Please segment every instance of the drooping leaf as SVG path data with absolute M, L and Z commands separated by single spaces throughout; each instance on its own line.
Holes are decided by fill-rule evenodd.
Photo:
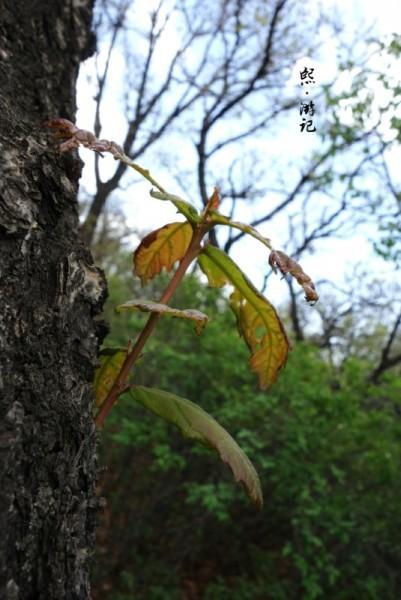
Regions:
M 314 284 L 310 277 L 304 272 L 301 266 L 297 262 L 282 251 L 273 250 L 270 254 L 269 259 L 269 263 L 275 273 L 278 268 L 283 275 L 290 273 L 302 287 L 305 293 L 305 299 L 309 302 L 317 302 L 319 298 Z
M 135 300 L 131 300 L 119 306 L 115 309 L 119 312 L 122 310 L 138 310 L 146 312 L 158 313 L 162 315 L 186 319 L 194 321 L 195 330 L 198 335 L 202 332 L 208 321 L 207 315 L 195 309 L 189 309 L 181 310 L 173 308 L 167 305 L 154 302 L 149 300 L 139 299 Z
M 230 280 L 225 271 L 220 268 L 219 264 L 212 260 L 206 252 L 207 246 L 206 246 L 199 255 L 198 260 L 199 265 L 204 273 L 207 277 L 210 286 L 216 288 L 220 288 L 227 284 Z
M 209 221 L 216 224 L 226 225 L 239 230 L 253 237 L 259 241 L 271 250 L 272 248 L 271 241 L 263 236 L 255 229 L 251 226 L 237 221 L 233 221 L 228 217 L 219 213 L 214 210 L 209 210 L 208 215 Z
M 175 262 L 183 257 L 191 241 L 193 230 L 190 224 L 186 222 L 175 222 L 164 226 L 148 234 L 140 243 L 134 254 L 134 273 L 141 278 L 142 284 L 151 279 L 165 268 L 165 269 L 170 272 Z
M 150 195 L 154 198 L 165 201 L 169 201 L 177 208 L 178 212 L 184 215 L 189 222 L 195 225 L 200 222 L 200 218 L 197 210 L 193 205 L 177 196 L 170 194 L 166 192 L 162 192 L 154 190 L 150 190 Z
M 236 316 L 238 329 L 246 342 L 251 352 L 250 364 L 252 370 L 258 375 L 260 387 L 264 390 L 274 383 L 280 370 L 286 363 L 290 346 L 284 327 L 274 307 L 253 285 L 246 276 L 227 254 L 213 246 L 209 245 L 203 249 L 199 259 L 199 264 L 206 275 L 212 287 L 220 287 L 226 283 L 230 284 L 235 288 L 230 300 L 230 305 Z
M 127 354 L 127 348 L 121 347 L 110 347 L 102 349 L 99 355 L 100 367 L 96 368 L 94 380 L 95 403 L 97 407 L 100 407 L 106 398 L 116 379 Z
M 250 300 L 243 295 L 236 289 L 230 297 L 230 305 L 236 317 L 238 329 L 246 342 L 251 352 L 250 364 L 252 371 L 258 374 L 261 388 L 266 389 L 276 380 L 280 369 L 285 365 L 288 355 L 289 345 L 281 322 L 273 306 L 266 301 L 254 298 Z
M 260 509 L 263 504 L 263 500 L 259 478 L 255 469 L 246 455 L 230 435 L 215 419 L 196 404 L 188 400 L 161 390 L 139 386 L 131 386 L 130 393 L 132 398 L 166 421 L 175 425 L 185 437 L 199 442 L 217 451 L 222 461 L 228 464 L 232 471 L 236 481 L 242 484 L 253 503 Z

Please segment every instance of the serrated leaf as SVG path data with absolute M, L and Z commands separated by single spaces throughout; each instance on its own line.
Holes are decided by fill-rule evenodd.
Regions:
M 191 320 L 194 321 L 195 330 L 198 335 L 202 332 L 208 321 L 208 317 L 200 311 L 193 309 L 188 309 L 182 310 L 174 308 L 164 304 L 158 303 L 149 300 L 140 299 L 136 300 L 132 300 L 120 305 L 116 309 L 118 312 L 122 310 L 138 310 L 146 312 L 158 313 L 162 315 L 167 316 Z
M 177 209 L 179 213 L 183 214 L 190 223 L 195 224 L 200 223 L 200 218 L 198 212 L 194 206 L 186 201 L 177 196 L 170 194 L 166 192 L 162 192 L 154 190 L 150 190 L 150 194 L 153 198 L 165 201 L 171 202 Z
M 235 480 L 243 485 L 252 502 L 259 508 L 264 504 L 258 474 L 247 456 L 230 435 L 216 420 L 199 406 L 191 401 L 161 390 L 139 386 L 131 386 L 130 393 L 132 398 L 169 423 L 174 424 L 185 437 L 199 442 L 217 451 L 222 461 L 228 464 L 233 473 Z
M 230 300 L 230 305 L 236 316 L 238 329 L 251 351 L 250 368 L 258 375 L 260 387 L 264 390 L 274 383 L 280 370 L 286 363 L 290 346 L 284 327 L 274 307 L 253 285 L 246 276 L 227 254 L 214 246 L 208 245 L 203 249 L 198 261 L 212 287 L 220 287 L 226 283 L 230 284 L 235 288 Z
M 121 347 L 109 347 L 101 350 L 99 354 L 100 366 L 95 372 L 94 383 L 93 383 L 95 395 L 95 406 L 100 407 L 106 398 L 114 383 L 119 373 L 127 354 L 127 348 Z
M 175 262 L 183 257 L 190 243 L 193 233 L 192 226 L 186 222 L 175 222 L 164 226 L 148 234 L 140 243 L 134 254 L 134 273 L 141 278 L 142 284 L 151 279 L 165 268 L 167 271 L 171 271 Z
M 236 317 L 238 329 L 246 342 L 251 352 L 250 364 L 252 371 L 258 374 L 261 388 L 266 389 L 276 381 L 279 371 L 285 364 L 288 356 L 289 344 L 282 324 L 273 306 L 266 300 L 255 299 L 251 301 L 244 296 L 236 289 L 230 297 L 230 305 Z
M 210 210 L 208 213 L 208 220 L 215 224 L 219 224 L 229 226 L 233 228 L 237 229 L 253 237 L 259 241 L 271 250 L 272 248 L 271 241 L 263 236 L 255 229 L 249 225 L 237 221 L 233 221 L 228 217 L 219 213 L 214 210 Z

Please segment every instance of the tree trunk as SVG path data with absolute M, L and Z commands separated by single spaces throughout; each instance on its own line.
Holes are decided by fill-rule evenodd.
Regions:
M 0 411 L 0 532 L 0 598 L 10 600 L 89 599 L 88 563 L 94 543 L 94 531 L 98 502 L 95 495 L 96 466 L 96 434 L 93 422 L 91 385 L 99 341 L 94 317 L 100 310 L 105 294 L 103 274 L 93 266 L 90 254 L 79 240 L 76 194 L 81 164 L 76 156 L 61 156 L 49 142 L 41 123 L 48 118 L 62 117 L 75 120 L 75 85 L 79 62 L 90 54 L 93 41 L 90 31 L 92 0 L 0 0 Z

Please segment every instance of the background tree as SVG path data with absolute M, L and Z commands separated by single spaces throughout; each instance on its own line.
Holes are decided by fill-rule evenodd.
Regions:
M 75 85 L 80 61 L 92 52 L 95 40 L 90 32 L 92 0 L 78 2 L 54 0 L 45 2 L 1 0 L 0 5 L 0 104 L 2 117 L 0 121 L 0 223 L 1 305 L 0 309 L 1 377 L 1 481 L 0 490 L 1 522 L 1 565 L 0 596 L 6 600 L 51 599 L 89 599 L 88 560 L 92 553 L 98 502 L 95 495 L 97 473 L 96 436 L 92 416 L 92 381 L 98 346 L 98 328 L 93 318 L 101 309 L 105 286 L 102 274 L 93 264 L 91 255 L 78 239 L 77 186 L 82 165 L 76 156 L 61 157 L 49 144 L 41 125 L 46 119 L 61 115 L 75 120 Z
M 124 140 L 124 150 L 134 158 L 142 157 L 148 165 L 155 160 L 165 162 L 166 177 L 174 179 L 181 192 L 203 205 L 216 182 L 220 186 L 224 213 L 252 222 L 268 237 L 279 230 L 280 242 L 288 254 L 298 258 L 324 247 L 326 240 L 355 234 L 370 235 L 382 256 L 394 256 L 399 209 L 398 184 L 390 158 L 397 142 L 399 89 L 394 63 L 399 53 L 399 36 L 383 41 L 375 40 L 368 27 L 361 27 L 348 43 L 345 20 L 326 8 L 322 13 L 296 0 L 283 0 L 272 2 L 227 0 L 222 2 L 162 1 L 150 8 L 120 0 L 98 4 L 96 26 L 103 45 L 96 64 L 96 84 L 88 90 L 95 92 L 94 133 Z M 297 60 L 306 55 L 322 60 L 318 78 L 324 78 L 329 58 L 321 51 L 325 40 L 336 36 L 337 71 L 314 97 L 317 113 L 316 143 L 300 155 L 292 141 L 276 150 L 279 133 L 287 127 L 297 132 L 300 92 L 297 80 L 289 81 Z M 81 231 L 89 244 L 100 234 L 99 218 L 109 198 L 121 199 L 132 184 L 122 164 L 113 169 L 97 155 L 94 160 L 95 193 L 84 198 L 88 207 Z M 298 316 L 300 295 L 288 287 L 293 328 L 300 340 L 304 336 Z M 222 234 L 212 240 L 234 254 L 243 236 L 242 232 Z M 110 124 L 109 114 L 114 107 L 123 107 L 124 118 Z M 383 70 L 387 62 L 393 68 Z
M 125 152 L 135 159 L 158 146 L 159 140 L 166 145 L 172 133 L 167 161 L 171 174 L 188 195 L 194 189 L 201 203 L 206 204 L 212 186 L 219 183 L 227 204 L 260 196 L 264 190 L 260 189 L 254 156 L 241 164 L 232 163 L 231 178 L 219 174 L 221 161 L 229 148 L 238 152 L 247 140 L 257 138 L 273 128 L 280 117 L 296 106 L 298 99 L 292 89 L 289 94 L 286 85 L 297 56 L 313 53 L 315 44 L 308 41 L 309 28 L 300 28 L 299 24 L 306 21 L 308 11 L 298 1 L 278 0 L 269 4 L 259 0 L 248 2 L 233 0 L 198 3 L 186 0 L 175 2 L 160 2 L 147 16 L 149 21 L 142 29 L 138 23 L 137 6 L 120 0 L 111 4 L 99 4 L 97 24 L 99 35 L 108 40 L 108 50 L 98 69 L 95 99 L 94 132 L 99 137 L 108 113 L 105 103 L 111 72 L 110 66 L 118 50 L 123 53 L 125 61 L 123 95 L 126 127 L 123 145 Z M 101 161 L 96 156 L 94 167 L 96 190 L 82 227 L 83 236 L 88 243 L 92 242 L 99 217 L 109 196 L 120 186 L 127 167 L 120 164 L 106 181 L 101 180 Z M 173 166 L 174 161 L 182 165 L 182 154 L 191 156 L 194 168 L 188 173 Z M 315 28 L 319 26 L 320 16 L 309 16 Z M 252 173 L 241 181 L 241 172 L 250 169 Z M 171 152 L 175 141 L 179 142 L 179 153 Z M 124 39 L 123 45 L 118 46 L 119 37 Z

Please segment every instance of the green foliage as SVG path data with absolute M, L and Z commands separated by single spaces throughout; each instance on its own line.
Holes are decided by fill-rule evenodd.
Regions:
M 337 371 L 321 360 L 318 350 L 306 344 L 298 344 L 289 358 L 285 374 L 267 394 L 259 391 L 245 364 L 246 350 L 233 327 L 233 316 L 219 290 L 205 288 L 194 275 L 178 290 L 175 305 L 185 307 L 191 299 L 210 316 L 210 323 L 201 337 L 187 336 L 185 323 L 177 320 L 174 330 L 163 320 L 136 371 L 136 383 L 170 389 L 176 394 L 193 398 L 231 431 L 260 471 L 266 508 L 260 515 L 249 510 L 241 493 L 228 479 L 224 470 L 218 473 L 204 448 L 187 444 L 161 421 L 153 421 L 142 408 L 127 400 L 119 401 L 106 428 L 103 450 L 109 465 L 110 478 L 103 492 L 109 497 L 113 525 L 100 530 L 107 541 L 107 555 L 100 554 L 96 578 L 99 586 L 114 573 L 134 573 L 127 598 L 182 598 L 190 590 L 200 598 L 245 600 L 270 597 L 274 600 L 306 598 L 397 600 L 401 589 L 401 545 L 398 534 L 401 524 L 400 441 L 401 378 L 388 375 L 380 386 L 366 385 L 366 365 L 353 357 Z M 100 596 L 106 600 L 115 600 L 123 587 L 114 580 L 113 592 Z M 192 377 L 181 377 L 183 364 Z M 132 313 L 130 327 L 140 327 Z M 109 343 L 121 345 L 121 338 L 114 337 Z
M 359 141 L 361 143 L 359 155 L 354 151 L 349 160 L 353 166 L 348 175 L 335 173 L 335 169 L 331 167 L 331 177 L 336 184 L 347 179 L 348 189 L 344 189 L 344 198 L 348 195 L 350 205 L 359 200 L 365 201 L 356 205 L 359 212 L 365 203 L 367 216 L 372 211 L 375 216 L 375 223 L 379 228 L 379 235 L 372 239 L 374 249 L 381 257 L 394 263 L 399 267 L 401 256 L 401 225 L 400 212 L 401 194 L 397 170 L 395 166 L 397 162 L 395 156 L 401 140 L 401 127 L 400 110 L 401 90 L 397 61 L 400 55 L 400 35 L 394 32 L 389 40 L 367 39 L 366 56 L 374 57 L 375 68 L 359 68 L 350 61 L 346 61 L 341 68 L 348 72 L 351 82 L 341 91 L 330 85 L 323 86 L 328 119 L 322 138 L 324 142 L 331 141 L 330 153 L 334 160 L 341 146 L 346 147 Z M 379 176 L 375 186 L 373 174 Z M 328 180 L 321 182 L 327 184 Z

